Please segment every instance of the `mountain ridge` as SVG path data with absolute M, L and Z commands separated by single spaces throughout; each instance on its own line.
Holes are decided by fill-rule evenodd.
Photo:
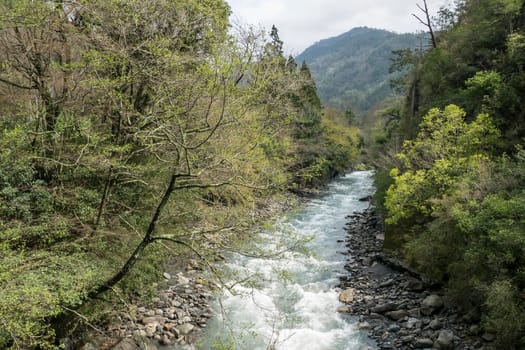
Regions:
M 398 33 L 386 30 L 366 27 L 357 27 L 333 37 L 320 40 L 306 49 L 295 58 L 297 62 L 305 61 L 309 67 L 317 86 L 319 95 L 323 104 L 345 110 L 351 109 L 360 114 L 365 114 L 372 110 L 377 103 L 392 95 L 389 81 L 398 75 L 389 73 L 389 68 L 393 55 L 392 51 L 407 48 L 416 48 L 420 46 L 422 41 L 420 34 L 408 33 Z

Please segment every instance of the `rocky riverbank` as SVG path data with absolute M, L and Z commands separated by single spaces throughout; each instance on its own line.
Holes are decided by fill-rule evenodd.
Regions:
M 131 350 L 145 349 L 150 350 L 156 350 L 164 346 L 192 343 L 202 329 L 206 327 L 207 320 L 214 315 L 210 305 L 212 298 L 211 287 L 201 277 L 199 265 L 196 261 L 190 259 L 185 267 L 173 266 L 171 271 L 163 273 L 164 280 L 159 289 L 158 295 L 146 304 L 137 300 L 136 304 L 130 305 L 127 312 L 117 316 L 102 330 L 102 334 L 93 337 L 81 347 L 81 350 L 98 350 L 102 349 Z
M 371 208 L 361 213 L 355 213 L 349 216 L 347 225 L 348 237 L 345 241 L 346 247 L 344 254 L 348 255 L 346 269 L 349 275 L 341 277 L 341 288 L 340 301 L 344 303 L 339 312 L 359 316 L 359 328 L 368 332 L 369 336 L 376 341 L 379 349 L 492 349 L 490 344 L 495 335 L 488 333 L 483 333 L 479 325 L 472 322 L 467 315 L 461 315 L 451 301 L 444 297 L 443 291 L 424 282 L 414 273 L 395 260 L 384 255 L 382 249 L 384 238 L 384 233 L 381 221 Z

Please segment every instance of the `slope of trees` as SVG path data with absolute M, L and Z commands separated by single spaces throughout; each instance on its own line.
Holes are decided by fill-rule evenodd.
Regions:
M 393 50 L 414 49 L 421 46 L 420 36 L 415 34 L 398 34 L 384 30 L 362 27 L 349 31 L 336 37 L 323 40 L 309 47 L 296 58 L 298 62 L 305 61 L 310 67 L 319 90 L 319 96 L 326 105 L 344 110 L 350 109 L 359 114 L 365 114 L 371 111 L 376 104 L 393 94 L 389 81 L 398 77 L 399 73 L 388 73 Z
M 457 9 L 441 12 L 441 26 L 436 27 L 436 47 L 423 52 L 401 52 L 395 62 L 398 67 L 411 67 L 404 79 L 406 99 L 387 111 L 384 123 L 377 131 L 376 140 L 381 140 L 375 159 L 379 159 L 377 200 L 386 217 L 387 229 L 386 245 L 392 252 L 401 256 L 420 272 L 446 286 L 448 292 L 474 321 L 482 324 L 484 331 L 496 334 L 496 349 L 520 349 L 525 347 L 525 281 L 523 273 L 525 266 L 525 248 L 523 159 L 524 116 L 525 106 L 523 64 L 525 57 L 525 3 L 521 0 L 466 0 L 457 2 Z
M 262 33 L 241 29 L 229 34 L 229 7 L 223 0 L 189 0 L 121 1 L 101 0 L 69 2 L 56 1 L 10 1 L 0 4 L 0 348 L 51 348 L 56 344 L 52 319 L 82 307 L 92 297 L 131 294 L 146 287 L 158 274 L 157 268 L 168 255 L 165 245 L 196 253 L 210 260 L 250 225 L 253 211 L 262 208 L 272 196 L 290 189 L 319 185 L 325 178 L 347 167 L 357 158 L 358 132 L 343 119 L 328 113 L 325 118 L 308 69 L 282 57 L 282 43 L 275 28 L 269 39 Z

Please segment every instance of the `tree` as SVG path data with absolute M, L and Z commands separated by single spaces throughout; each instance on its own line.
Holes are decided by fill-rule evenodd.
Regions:
M 412 14 L 417 20 L 427 28 L 430 35 L 431 40 L 431 44 L 433 48 L 437 48 L 437 43 L 430 16 L 429 11 L 426 0 L 423 0 L 423 8 L 421 5 L 417 4 L 416 5 L 419 9 L 424 14 L 425 18 L 424 20 L 419 17 L 418 15 L 414 14 Z
M 73 72 L 72 67 L 73 55 L 71 47 L 79 44 L 79 36 L 72 23 L 64 16 L 62 8 L 53 6 L 46 2 L 40 1 L 32 2 L 22 1 L 2 2 L 0 20 L 2 26 L 0 30 L 0 85 L 7 91 L 15 93 L 25 97 L 28 105 L 32 107 L 34 116 L 39 121 L 34 131 L 36 132 L 33 142 L 37 142 L 37 135 L 46 135 L 45 141 L 49 144 L 49 136 L 55 129 L 58 117 L 70 102 L 70 96 L 74 87 L 71 83 Z M 48 152 L 53 145 L 46 144 Z

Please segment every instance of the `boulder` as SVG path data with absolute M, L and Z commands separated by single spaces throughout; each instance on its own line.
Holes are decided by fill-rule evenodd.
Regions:
M 191 333 L 194 329 L 196 327 L 189 323 L 186 323 L 181 325 L 176 328 L 180 335 L 187 335 Z
M 182 286 L 184 286 L 189 285 L 190 281 L 189 279 L 180 273 L 178 274 L 177 275 L 177 283 Z
M 348 306 L 342 306 L 337 309 L 337 312 L 341 313 L 345 313 L 347 314 L 352 313 L 352 309 Z
M 422 321 L 416 318 L 409 318 L 406 324 L 406 328 L 410 329 L 415 328 L 421 328 L 422 326 Z
M 367 322 L 359 322 L 358 325 L 357 325 L 360 330 L 368 330 L 372 329 L 372 326 Z
M 126 338 L 125 338 L 116 345 L 113 349 L 114 350 L 137 350 L 140 348 L 139 347 L 132 339 Z
M 444 303 L 441 297 L 437 295 L 434 294 L 427 297 L 422 301 L 420 310 L 423 314 L 428 316 L 433 314 L 441 308 L 443 307 Z
M 397 321 L 402 319 L 408 316 L 408 312 L 404 310 L 397 310 L 395 311 L 387 312 L 385 315 L 393 320 Z
M 81 347 L 80 350 L 96 350 L 98 349 L 97 346 L 90 342 L 89 342 L 85 344 L 83 344 L 85 345 Z
M 350 288 L 340 293 L 339 297 L 339 301 L 346 304 L 349 304 L 353 302 L 355 293 L 355 290 L 351 288 Z
M 429 327 L 434 330 L 438 330 L 442 328 L 443 327 L 441 321 L 438 319 L 434 319 L 430 322 Z
M 441 350 L 452 350 L 454 347 L 454 335 L 452 331 L 446 330 L 441 330 L 437 339 L 434 343 L 434 348 Z
M 393 324 L 389 326 L 387 330 L 388 330 L 388 332 L 392 333 L 396 333 L 400 331 L 400 329 L 399 325 L 395 324 Z
M 396 310 L 397 308 L 397 304 L 393 303 L 384 303 L 386 304 L 381 304 L 374 307 L 372 307 L 370 311 L 373 313 L 383 313 Z
M 430 338 L 419 338 L 415 340 L 414 345 L 415 348 L 432 348 L 434 343 Z

